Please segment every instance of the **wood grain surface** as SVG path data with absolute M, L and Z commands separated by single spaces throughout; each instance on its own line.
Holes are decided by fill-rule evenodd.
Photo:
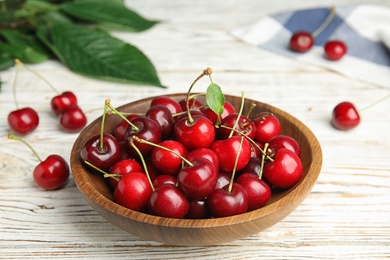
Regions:
M 115 32 L 114 35 L 139 47 L 150 57 L 167 89 L 102 82 L 75 74 L 59 63 L 52 60 L 32 67 L 60 90 L 70 90 L 75 92 L 90 122 L 101 115 L 105 99 L 109 98 L 115 107 L 144 97 L 186 91 L 196 76 L 207 66 L 214 68 L 213 80 L 220 85 L 226 94 L 239 95 L 243 90 L 248 97 L 280 108 L 295 116 L 309 127 L 320 141 L 324 158 L 322 171 L 310 195 L 292 214 L 272 227 L 253 236 L 219 246 L 209 247 L 174 247 L 138 238 L 115 227 L 94 211 L 84 199 L 71 177 L 64 189 L 48 192 L 37 188 L 32 179 L 32 171 L 38 161 L 23 144 L 7 139 L 9 131 L 6 118 L 8 113 L 15 108 L 12 96 L 13 68 L 0 73 L 3 84 L 0 94 L 0 259 L 251 259 L 387 259 L 390 255 L 390 112 L 390 99 L 362 113 L 362 124 L 350 132 L 341 132 L 333 129 L 329 122 L 332 109 L 339 102 L 346 100 L 352 101 L 359 107 L 364 107 L 388 94 L 390 86 L 379 86 L 349 78 L 323 68 L 300 62 L 244 44 L 229 35 L 228 30 L 251 22 L 260 17 L 280 11 L 334 4 L 326 0 L 292 1 L 217 0 L 213 1 L 145 1 L 127 1 L 127 5 L 147 17 L 163 21 L 150 30 L 139 34 Z M 72 146 L 78 135 L 63 133 L 58 129 L 57 119 L 50 114 L 49 102 L 54 94 L 42 81 L 26 70 L 21 70 L 19 76 L 19 91 L 17 97 L 20 104 L 34 107 L 42 118 L 39 127 L 25 138 L 43 158 L 54 152 L 69 159 Z M 388 0 L 372 0 L 364 2 L 390 7 Z M 363 3 L 357 0 L 339 0 L 338 5 Z M 207 81 L 201 80 L 197 86 L 206 86 Z

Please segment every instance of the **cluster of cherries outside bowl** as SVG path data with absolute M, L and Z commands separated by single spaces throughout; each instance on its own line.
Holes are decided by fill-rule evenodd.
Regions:
M 273 189 L 286 189 L 295 185 L 302 176 L 303 168 L 300 158 L 300 145 L 293 137 L 281 134 L 281 125 L 277 117 L 269 111 L 251 114 L 251 109 L 243 115 L 244 94 L 239 112 L 225 99 L 220 87 L 212 81 L 205 94 L 191 94 L 192 88 L 199 78 L 213 72 L 208 67 L 194 82 L 187 93 L 187 97 L 177 101 L 167 96 L 159 96 L 152 99 L 150 106 L 145 113 L 123 113 L 115 109 L 106 99 L 101 124 L 101 131 L 87 140 L 81 148 L 79 156 L 84 167 L 95 174 L 104 176 L 111 188 L 115 202 L 129 209 L 161 217 L 198 219 L 226 217 L 243 213 L 261 208 L 270 200 Z M 105 116 L 121 116 L 121 120 L 109 134 L 104 131 Z M 199 95 L 206 95 L 205 103 L 199 101 Z

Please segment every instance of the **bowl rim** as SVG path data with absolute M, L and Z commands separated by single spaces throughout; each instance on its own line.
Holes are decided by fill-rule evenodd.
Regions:
M 101 120 L 102 116 L 95 119 L 85 128 L 80 133 L 76 139 L 71 150 L 71 168 L 73 177 L 78 188 L 83 193 L 91 200 L 100 206 L 111 212 L 134 221 L 141 222 L 146 224 L 171 227 L 191 228 L 222 227 L 252 221 L 271 214 L 284 208 L 301 201 L 310 193 L 321 171 L 323 158 L 320 143 L 312 131 L 302 122 L 290 114 L 281 109 L 262 102 L 246 98 L 246 100 L 261 104 L 271 109 L 279 110 L 292 120 L 288 120 L 299 129 L 305 129 L 305 138 L 312 140 L 307 142 L 313 154 L 316 153 L 315 160 L 311 161 L 306 170 L 307 174 L 305 178 L 301 178 L 299 182 L 289 189 L 287 194 L 275 201 L 261 208 L 240 214 L 226 217 L 201 219 L 179 219 L 157 216 L 133 210 L 125 207 L 108 198 L 98 191 L 89 181 L 85 171 L 87 171 L 82 165 L 79 159 L 79 151 L 76 151 L 76 144 L 80 142 L 84 133 L 86 133 L 95 122 Z M 120 112 L 124 107 L 150 101 L 156 96 L 151 96 L 121 105 L 117 108 Z M 75 167 L 74 163 L 82 166 L 83 173 L 75 173 L 73 170 Z M 187 95 L 185 93 L 164 94 L 173 98 Z M 233 98 L 237 98 L 238 96 L 225 94 L 225 97 Z M 88 192 L 84 189 L 88 186 Z M 82 183 L 83 188 L 79 187 Z

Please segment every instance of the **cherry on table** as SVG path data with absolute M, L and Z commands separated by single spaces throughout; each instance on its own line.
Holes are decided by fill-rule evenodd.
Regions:
M 340 60 L 347 52 L 347 46 L 343 41 L 339 40 L 330 40 L 332 41 L 328 41 L 324 46 L 325 56 L 328 60 L 335 61 Z
M 306 31 L 298 31 L 294 33 L 290 39 L 289 45 L 290 49 L 296 52 L 302 53 L 306 52 L 310 50 L 314 44 L 314 38 L 311 33 L 310 33 Z
M 87 118 L 81 108 L 77 105 L 72 105 L 74 106 L 69 106 L 66 110 L 61 113 L 60 116 L 59 122 L 61 127 L 65 132 L 69 132 L 72 133 L 81 131 L 86 125 L 87 123 Z
M 54 114 L 54 115 L 58 116 L 64 112 L 68 107 L 72 106 L 77 105 L 77 98 L 75 94 L 73 92 L 69 91 L 66 91 L 53 97 L 51 101 L 51 108 Z
M 332 124 L 336 129 L 343 130 L 349 130 L 356 127 L 360 122 L 360 117 L 359 113 L 353 103 L 345 101 L 338 104 L 333 110 L 332 117 L 332 121 L 331 119 Z
M 30 133 L 36 129 L 38 127 L 39 123 L 39 117 L 36 111 L 33 109 L 29 107 L 24 107 L 26 108 L 21 108 L 13 111 L 9 113 L 8 118 L 8 123 L 12 131 L 20 135 L 26 135 Z
M 69 166 L 65 159 L 59 155 L 53 154 L 48 156 L 45 160 L 41 160 L 35 150 L 25 141 L 19 137 L 9 133 L 8 138 L 22 142 L 29 147 L 39 161 L 40 163 L 34 168 L 33 173 L 33 178 L 35 183 L 40 187 L 46 190 L 53 190 L 61 188 L 67 181 L 70 173 Z

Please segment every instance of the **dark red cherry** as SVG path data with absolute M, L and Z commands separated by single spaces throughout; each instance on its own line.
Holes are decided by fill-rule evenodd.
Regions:
M 162 105 L 168 108 L 173 116 L 174 113 L 175 114 L 179 113 L 183 111 L 182 108 L 178 102 L 170 97 L 166 96 L 158 96 L 153 99 L 150 106 L 152 107 L 156 105 Z
M 267 143 L 271 138 L 280 134 L 281 132 L 281 127 L 280 122 L 276 116 L 269 112 L 261 112 L 255 116 L 253 121 L 255 122 L 256 127 L 256 131 L 255 140 L 256 140 L 262 143 Z
M 301 153 L 301 151 L 300 147 L 298 143 L 293 137 L 285 135 L 279 135 L 270 139 L 268 145 L 267 153 L 271 156 L 275 153 L 275 151 L 282 148 L 286 148 L 291 150 L 297 154 L 299 157 Z
M 244 134 L 251 139 L 255 139 L 254 138 L 256 134 L 256 126 L 254 122 L 250 119 L 245 116 L 242 115 L 240 116 L 237 124 L 234 122 L 236 122 L 239 115 L 237 113 L 233 113 L 228 115 L 222 120 L 221 125 L 228 127 L 226 128 L 222 127 L 218 128 L 218 131 L 217 135 L 218 139 L 227 139 L 231 133 L 231 129 L 236 125 L 236 126 L 235 130 L 239 131 L 239 132 Z M 238 133 L 234 131 L 233 135 L 238 135 Z
M 38 126 L 39 122 L 39 117 L 36 111 L 29 107 L 25 107 L 27 108 L 23 108 L 15 110 L 9 113 L 8 118 L 8 123 L 12 131 L 20 135 L 25 135 L 30 133 L 35 130 Z
M 203 158 L 207 159 L 212 162 L 215 167 L 216 172 L 219 172 L 219 160 L 217 155 L 212 149 L 208 148 L 199 148 L 194 150 L 193 150 L 187 154 L 186 159 L 190 161 L 192 161 L 197 158 Z
M 100 134 L 96 134 L 98 135 L 93 136 L 85 143 L 80 151 L 80 157 L 82 162 L 87 161 L 96 167 L 104 171 L 108 171 L 112 165 L 113 165 L 121 159 L 121 154 L 119 142 L 115 138 L 115 137 L 109 134 L 103 134 L 103 144 L 100 148 Z
M 187 215 L 184 217 L 187 219 L 206 219 L 211 217 L 206 205 L 205 199 L 190 199 L 189 202 L 189 209 Z
M 310 33 L 306 31 L 298 31 L 294 33 L 290 39 L 289 45 L 290 49 L 296 52 L 302 53 L 306 52 L 310 50 L 314 44 L 314 39 L 311 33 Z
M 336 106 L 333 111 L 332 116 L 332 124 L 336 129 L 343 130 L 349 130 L 359 125 L 360 121 L 360 116 L 355 106 L 350 102 L 342 102 Z
M 198 109 L 202 107 L 203 105 L 203 103 L 199 101 L 199 100 L 195 98 L 191 98 L 190 100 L 189 98 L 189 109 Z M 180 105 L 182 109 L 182 111 L 187 111 L 187 104 L 186 99 L 181 99 L 179 102 Z
M 161 128 L 162 139 L 167 139 L 167 138 L 172 136 L 175 123 L 175 122 L 169 109 L 169 108 L 163 105 L 154 105 L 147 110 L 145 116 L 146 116 L 154 120 L 158 123 Z
M 248 195 L 248 211 L 254 210 L 262 207 L 266 205 L 271 197 L 271 189 L 269 185 L 263 180 L 258 178 L 258 176 L 251 173 L 245 173 L 240 175 L 236 181 L 236 183 L 240 184 L 246 191 Z
M 128 122 L 125 120 L 121 120 L 114 129 L 113 134 L 118 141 L 120 142 L 125 140 L 125 135 L 126 131 L 129 126 Z M 137 114 L 132 114 L 125 117 L 130 121 L 137 117 L 141 116 Z
M 67 181 L 70 173 L 68 164 L 62 156 L 56 155 L 50 155 L 43 161 L 34 168 L 33 175 L 34 180 L 37 185 L 42 188 L 46 190 L 53 190 L 61 188 Z
M 142 167 L 136 160 L 132 159 L 121 159 L 113 165 L 111 167 L 109 171 L 110 174 L 114 174 L 118 176 L 116 178 L 120 180 L 123 176 L 133 172 L 144 172 L 144 170 Z M 114 188 L 118 185 L 118 181 L 113 178 L 109 178 L 109 182 L 112 187 Z
M 176 186 L 177 184 L 177 180 L 174 176 L 166 174 L 160 174 L 153 178 L 152 183 L 154 188 L 157 189 L 163 185 L 168 184 Z
M 155 168 L 160 172 L 164 174 L 176 175 L 182 167 L 182 157 L 185 157 L 188 153 L 185 147 L 180 143 L 174 140 L 166 140 L 159 143 L 158 145 L 165 148 L 154 147 L 150 155 L 151 161 Z M 177 156 L 180 155 L 181 157 Z

